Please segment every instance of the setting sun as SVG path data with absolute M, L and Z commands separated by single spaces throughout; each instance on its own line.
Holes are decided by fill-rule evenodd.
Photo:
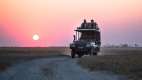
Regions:
M 40 39 L 39 35 L 35 34 L 33 36 L 33 40 L 37 41 L 38 40 Z

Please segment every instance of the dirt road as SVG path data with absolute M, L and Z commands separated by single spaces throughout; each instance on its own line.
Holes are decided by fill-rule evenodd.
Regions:
M 57 57 L 55 58 L 39 59 L 34 60 L 27 62 L 15 65 L 11 67 L 4 72 L 1 72 L 0 75 L 0 80 L 126 80 L 125 78 L 117 75 L 111 74 L 113 73 L 103 72 L 99 71 L 95 72 L 92 73 L 82 68 L 76 63 L 77 61 L 77 59 L 72 59 L 68 57 Z

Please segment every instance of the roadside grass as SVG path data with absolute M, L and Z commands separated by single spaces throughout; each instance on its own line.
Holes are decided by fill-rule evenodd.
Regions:
M 35 47 L 37 48 L 31 47 L 21 47 L 23 48 L 17 47 L 2 47 L 4 48 L 0 48 L 0 71 L 2 71 L 6 70 L 6 69 L 14 64 L 15 64 L 31 60 L 35 59 L 44 58 L 54 57 L 58 56 L 56 57 L 61 56 L 65 56 L 64 53 L 66 48 L 62 47 L 46 47 L 48 48 L 44 47 L 45 48 L 41 47 Z
M 95 71 L 99 70 L 106 71 L 110 71 L 116 74 L 120 74 L 125 75 L 127 76 L 129 80 L 142 80 L 142 49 L 112 49 L 111 51 L 111 47 L 109 50 L 108 48 L 108 51 L 110 54 L 95 56 L 86 56 L 82 58 L 80 58 L 78 63 L 83 67 L 89 69 L 91 71 Z M 106 53 L 107 53 L 107 49 L 106 48 Z
M 142 48 L 101 48 L 101 53 L 97 56 L 85 56 L 79 59 L 78 58 L 78 63 L 83 67 L 88 69 L 91 71 L 95 71 L 100 70 L 104 71 L 109 71 L 113 72 L 117 74 L 122 74 L 128 76 L 129 80 L 142 80 Z M 70 50 L 69 48 L 61 47 L 57 47 L 39 48 L 41 47 L 33 48 L 18 48 L 15 47 L 11 48 L 0 48 L 0 71 L 3 71 L 7 69 L 8 67 L 13 65 L 14 64 L 20 63 L 24 61 L 28 61 L 33 59 L 46 58 L 58 56 L 65 56 L 65 54 L 69 55 L 70 54 Z

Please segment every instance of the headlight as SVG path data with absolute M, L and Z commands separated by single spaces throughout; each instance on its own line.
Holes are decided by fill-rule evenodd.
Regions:
M 93 42 L 92 44 L 91 42 L 91 46 L 96 47 L 98 46 Z

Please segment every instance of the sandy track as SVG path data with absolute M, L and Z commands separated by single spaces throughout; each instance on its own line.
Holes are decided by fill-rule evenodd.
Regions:
M 60 58 L 55 57 L 57 58 L 40 59 L 34 60 L 27 62 L 21 64 L 15 65 L 12 67 L 8 69 L 4 72 L 0 73 L 0 80 L 127 80 L 123 78 L 123 77 L 106 72 L 100 72 L 100 71 L 92 73 L 82 68 L 76 63 L 77 61 L 77 59 L 72 59 L 68 57 L 58 57 Z

